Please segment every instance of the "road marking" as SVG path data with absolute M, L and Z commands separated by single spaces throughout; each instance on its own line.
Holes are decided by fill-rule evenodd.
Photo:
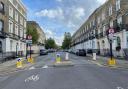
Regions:
M 101 67 L 103 67 L 103 65 L 97 62 L 93 61 L 90 61 L 93 63 Z
M 125 88 L 119 87 L 116 88 L 119 89 L 123 89 Z
M 41 68 L 45 69 L 49 67 L 48 66 L 46 65 Z
M 35 69 L 35 67 L 30 67 L 29 70 L 31 70 Z
M 38 75 L 33 75 L 25 79 L 25 82 L 34 81 L 35 82 L 39 80 L 39 75 L 37 74 Z

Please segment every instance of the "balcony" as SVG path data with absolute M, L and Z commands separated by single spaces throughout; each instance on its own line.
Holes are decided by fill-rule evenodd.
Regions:
M 4 38 L 3 39 L 7 37 L 7 34 L 5 32 L 1 31 L 0 32 L 0 38 Z
M 19 40 L 20 38 L 21 37 L 13 33 L 9 33 L 8 35 L 14 39 Z

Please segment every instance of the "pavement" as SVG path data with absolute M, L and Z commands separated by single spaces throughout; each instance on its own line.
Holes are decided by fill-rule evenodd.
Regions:
M 98 56 L 98 54 L 96 59 L 98 60 L 92 60 L 92 55 L 88 55 L 90 58 L 90 60 L 96 63 L 99 63 L 99 65 L 109 66 L 108 64 L 108 60 L 111 58 L 108 57 Z M 115 58 L 116 62 L 116 65 L 112 67 L 119 68 L 123 68 L 128 69 L 128 60 L 120 59 Z M 111 67 L 111 66 L 110 65 L 110 67 Z
M 98 62 L 89 61 L 91 60 L 89 56 L 85 57 L 78 56 L 71 54 L 69 54 L 69 59 L 74 65 L 75 66 L 70 66 L 56 67 L 52 66 L 55 61 L 56 53 L 52 53 L 44 56 L 40 56 L 36 57 L 36 60 L 35 64 L 23 71 L 20 71 L 16 73 L 10 74 L 12 75 L 1 76 L 0 79 L 0 89 L 128 89 L 128 78 L 127 80 L 128 70 L 126 69 L 112 68 L 101 65 L 98 65 Z M 61 53 L 60 52 L 62 61 L 64 61 L 65 55 L 65 53 Z
M 28 63 L 26 59 L 24 58 L 26 57 L 22 57 L 23 63 L 23 67 L 21 68 L 16 68 L 16 65 L 17 59 L 8 61 L 5 62 L 0 64 L 0 76 L 6 75 L 12 73 L 16 72 L 21 71 L 30 66 L 32 66 L 32 64 Z M 38 56 L 38 54 L 33 54 L 32 57 L 34 58 Z

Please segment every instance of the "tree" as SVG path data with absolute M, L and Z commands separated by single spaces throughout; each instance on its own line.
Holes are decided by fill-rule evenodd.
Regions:
M 53 47 L 53 49 L 57 47 L 57 46 L 54 39 L 50 38 L 49 37 L 46 41 L 45 47 L 47 48 L 45 49 L 52 49 Z
M 69 49 L 71 44 L 71 34 L 69 32 L 65 32 L 64 37 L 63 43 L 62 44 L 62 48 L 65 49 Z
M 29 24 L 27 24 L 27 33 L 26 31 L 27 35 L 31 35 L 32 36 L 32 40 L 33 44 L 37 44 L 38 43 L 39 35 L 37 31 L 36 26 Z

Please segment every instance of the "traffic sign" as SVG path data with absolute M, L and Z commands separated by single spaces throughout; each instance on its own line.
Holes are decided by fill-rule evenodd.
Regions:
M 32 36 L 30 35 L 28 35 L 27 38 L 28 40 L 32 40 Z
M 114 38 L 114 34 L 110 33 L 112 34 L 109 34 L 109 39 L 113 39 Z
M 26 40 L 26 43 L 31 44 L 32 44 L 32 40 Z
M 112 29 L 109 29 L 109 34 L 114 34 L 114 29 L 110 28 Z

